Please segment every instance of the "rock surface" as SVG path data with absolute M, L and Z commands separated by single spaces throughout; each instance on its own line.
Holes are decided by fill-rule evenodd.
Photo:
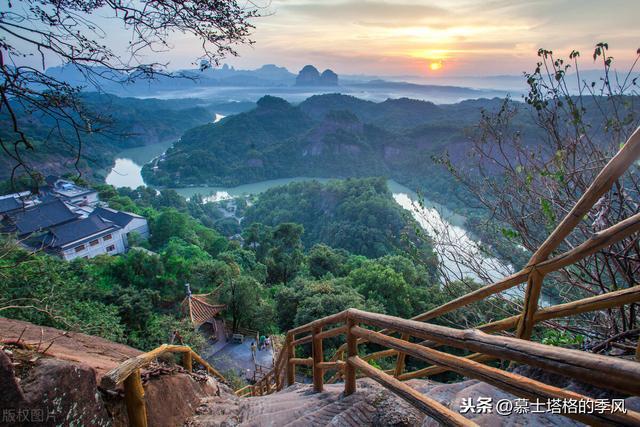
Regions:
M 187 425 L 196 427 L 230 426 L 297 426 L 301 427 L 314 426 L 413 426 L 434 427 L 439 423 L 429 418 L 388 390 L 368 378 L 358 380 L 357 392 L 347 397 L 342 396 L 343 384 L 325 385 L 324 393 L 314 393 L 309 385 L 297 384 L 275 394 L 261 397 L 237 398 L 224 394 L 218 397 L 204 399 L 198 408 L 195 416 L 187 421 Z M 475 381 L 467 381 L 451 384 L 442 384 L 425 380 L 411 380 L 406 383 L 455 411 L 460 411 L 462 398 L 490 397 L 495 400 L 502 399 L 516 399 L 516 397 L 489 385 Z M 495 414 L 472 413 L 464 415 L 483 426 L 577 426 L 581 424 L 559 415 L 543 414 L 514 414 L 508 417 Z
M 28 322 L 4 318 L 0 317 L 0 340 L 14 340 L 19 338 L 26 343 L 46 351 L 47 355 L 66 361 L 85 364 L 95 369 L 98 377 L 98 383 L 102 375 L 129 358 L 134 357 L 142 352 L 131 347 L 94 336 L 60 330 L 52 327 L 38 326 Z
M 21 343 L 29 344 L 34 349 L 26 349 L 12 344 L 0 345 L 0 426 L 25 426 L 29 425 L 56 426 L 128 426 L 128 418 L 121 391 L 107 392 L 97 388 L 102 375 L 125 360 L 140 354 L 139 350 L 96 337 L 74 333 L 69 333 L 53 328 L 41 327 L 25 322 L 0 318 L 0 337 L 4 342 L 15 341 L 22 335 Z M 205 375 L 187 373 L 178 366 L 170 365 L 164 369 L 156 369 L 152 366 L 143 371 L 143 378 L 149 426 L 181 426 L 187 418 L 193 415 L 201 400 L 208 396 L 218 397 L 225 394 L 235 398 L 231 390 Z

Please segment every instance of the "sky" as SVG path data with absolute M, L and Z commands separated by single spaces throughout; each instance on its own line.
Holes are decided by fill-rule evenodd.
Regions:
M 312 64 L 322 70 L 330 68 L 340 74 L 434 77 L 508 75 L 518 75 L 535 67 L 538 48 L 545 48 L 565 57 L 574 49 L 581 52 L 581 68 L 595 68 L 591 55 L 596 42 L 607 41 L 619 70 L 628 67 L 636 57 L 636 51 L 640 46 L 640 26 L 636 24 L 640 11 L 640 0 L 358 0 L 238 0 L 239 4 L 257 4 L 262 17 L 254 19 L 253 46 L 238 46 L 239 57 L 227 58 L 225 62 L 238 68 L 253 69 L 265 64 L 277 64 L 297 73 L 305 64 Z M 171 37 L 172 50 L 164 53 L 154 53 L 145 59 L 155 62 L 167 62 L 170 69 L 192 68 L 200 53 L 198 40 L 184 35 Z M 130 34 L 123 30 L 119 21 L 100 17 L 99 23 L 105 33 L 105 42 L 117 50 L 127 47 Z M 35 54 L 24 61 L 39 61 Z
M 241 57 L 226 61 L 238 67 L 251 68 L 266 63 L 276 63 L 296 71 L 309 62 L 321 68 L 331 68 L 340 73 L 379 75 L 479 75 L 518 74 L 535 66 L 538 48 L 543 47 L 566 56 L 573 49 L 581 51 L 585 68 L 593 67 L 591 56 L 595 42 L 606 41 L 611 47 L 611 53 L 623 66 L 633 60 L 640 45 L 640 26 L 636 23 L 640 12 L 640 1 L 636 0 L 417 0 L 273 0 L 263 11 L 264 17 L 255 20 L 254 46 L 240 49 Z

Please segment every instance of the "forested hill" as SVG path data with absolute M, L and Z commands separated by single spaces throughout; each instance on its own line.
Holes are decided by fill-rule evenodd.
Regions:
M 182 99 L 170 100 L 121 98 L 116 96 L 96 93 L 81 93 L 80 101 L 90 118 L 91 128 L 84 132 L 80 132 L 81 144 L 71 126 L 62 119 L 58 123 L 50 116 L 42 113 L 21 110 L 16 112 L 20 124 L 27 132 L 34 149 L 23 152 L 23 159 L 35 170 L 44 175 L 51 174 L 59 175 L 76 172 L 74 163 L 81 149 L 78 167 L 83 173 L 85 177 L 102 181 L 101 171 L 112 165 L 115 155 L 121 150 L 178 138 L 187 130 L 214 120 L 215 113 L 232 114 L 248 108 L 246 103 L 232 103 L 212 104 L 196 99 Z M 6 112 L 0 112 L 0 138 L 11 141 L 11 122 Z M 15 165 L 13 160 L 5 154 L 0 157 L 0 179 L 7 179 Z
M 451 199 L 453 181 L 445 170 L 434 166 L 432 156 L 442 154 L 446 149 L 455 156 L 464 156 L 467 144 L 466 128 L 475 125 L 479 121 L 481 109 L 497 110 L 503 102 L 499 99 L 467 101 L 451 105 L 436 105 L 432 103 L 407 99 L 398 99 L 377 103 L 339 94 L 314 96 L 295 106 L 279 98 L 268 96 L 262 98 L 255 109 L 228 118 L 216 124 L 209 124 L 187 131 L 154 172 L 147 167 L 144 172 L 146 181 L 157 185 L 178 186 L 207 184 L 228 186 L 270 179 L 298 176 L 327 177 L 388 176 L 417 188 L 429 187 L 430 193 L 439 193 Z
M 308 249 L 316 244 L 323 244 L 348 251 L 352 253 L 374 258 L 396 253 L 418 251 L 421 259 L 434 261 L 432 249 L 428 241 L 418 237 L 414 231 L 418 226 L 414 219 L 395 202 L 384 178 L 336 180 L 323 184 L 316 181 L 292 183 L 285 186 L 273 188 L 259 195 L 257 201 L 247 209 L 242 222 L 244 228 L 257 232 L 256 223 L 272 227 L 282 223 L 298 223 L 304 227 L 303 242 Z

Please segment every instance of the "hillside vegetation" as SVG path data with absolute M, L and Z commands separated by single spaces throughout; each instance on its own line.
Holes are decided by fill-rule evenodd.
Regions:
M 187 201 L 172 190 L 157 191 L 147 188 L 116 190 L 109 186 L 99 186 L 101 198 L 114 208 L 139 213 L 149 220 L 152 236 L 148 241 L 138 241 L 132 236 L 132 244 L 148 250 L 133 249 L 121 256 L 103 256 L 69 262 L 44 254 L 28 254 L 9 238 L 2 239 L 4 257 L 0 261 L 3 277 L 0 283 L 0 302 L 3 315 L 40 324 L 90 333 L 142 349 L 149 349 L 167 341 L 170 333 L 177 329 L 189 344 L 197 348 L 203 341 L 185 319 L 180 304 L 185 295 L 184 283 L 190 283 L 194 293 L 216 292 L 212 300 L 227 304 L 230 308 L 223 313 L 232 324 L 277 333 L 319 317 L 352 307 L 409 317 L 450 299 L 448 292 L 440 287 L 430 242 L 411 237 L 412 223 L 394 206 L 383 179 L 362 179 L 290 186 L 267 193 L 247 212 L 257 221 L 273 203 L 279 203 L 288 196 L 292 215 L 261 218 L 269 225 L 253 222 L 243 231 L 244 243 L 228 239 L 206 225 L 215 217 L 216 205 L 201 202 L 197 198 Z M 321 220 L 315 227 L 305 212 L 314 213 Z M 293 210 L 294 199 L 302 204 Z M 360 233 L 360 240 L 349 241 Z
M 148 167 L 142 170 L 146 180 L 152 184 L 170 186 L 183 186 L 204 184 L 230 186 L 270 179 L 299 176 L 339 178 L 350 177 L 387 176 L 416 188 L 423 188 L 432 196 L 451 205 L 456 203 L 456 195 L 465 197 L 445 169 L 434 164 L 432 156 L 440 156 L 447 150 L 457 160 L 464 160 L 467 149 L 467 128 L 478 123 L 482 108 L 493 110 L 499 109 L 502 101 L 498 99 L 469 101 L 451 105 L 438 105 L 428 102 L 405 99 L 391 99 L 379 104 L 345 95 L 315 95 L 295 107 L 279 97 L 266 96 L 259 100 L 254 110 L 229 117 L 216 124 L 209 124 L 188 130 L 154 172 Z
M 23 153 L 23 160 L 41 175 L 53 174 L 60 175 L 81 171 L 87 179 L 103 180 L 104 170 L 111 166 L 117 153 L 121 150 L 179 138 L 181 134 L 189 129 L 212 121 L 216 112 L 224 114 L 230 114 L 249 108 L 246 103 L 233 103 L 213 104 L 194 99 L 166 100 L 127 98 L 95 93 L 81 93 L 80 102 L 89 115 L 94 118 L 91 128 L 80 132 L 81 145 L 74 130 L 68 123 L 64 122 L 58 127 L 52 118 L 38 112 L 18 111 L 20 125 L 28 134 L 35 149 Z M 0 138 L 11 140 L 12 125 L 8 116 L 0 111 Z M 7 179 L 10 175 L 15 161 L 5 154 L 0 159 L 0 179 Z

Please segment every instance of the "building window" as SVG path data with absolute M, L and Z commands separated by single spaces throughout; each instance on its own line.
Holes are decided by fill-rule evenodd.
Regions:
M 99 240 L 97 239 L 95 240 L 94 240 L 90 242 L 90 246 L 97 246 L 99 244 Z
M 115 245 L 111 245 L 109 246 L 105 249 L 109 252 L 110 252 L 115 250 Z
M 83 251 L 85 249 L 85 245 L 80 245 L 76 247 L 75 246 L 75 251 L 76 253 L 79 252 Z
M 112 239 L 112 235 L 110 234 L 106 235 L 103 238 L 104 242 L 105 241 Z

